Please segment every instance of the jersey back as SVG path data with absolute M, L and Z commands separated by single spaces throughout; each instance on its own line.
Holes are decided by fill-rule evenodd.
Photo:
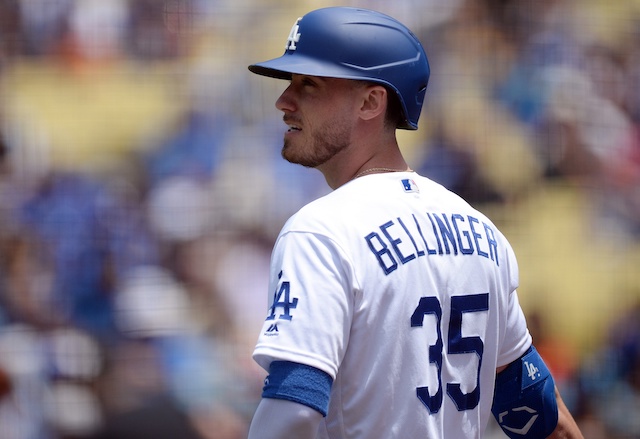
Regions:
M 254 352 L 254 359 L 267 370 L 271 360 L 295 361 L 321 369 L 334 378 L 328 414 L 318 431 L 318 438 L 481 438 L 491 413 L 496 368 L 517 359 L 532 343 L 517 297 L 518 269 L 510 244 L 490 220 L 451 191 L 414 172 L 369 175 L 355 180 L 304 207 L 287 222 L 279 236 L 272 254 L 270 289 L 272 294 L 270 308 Z

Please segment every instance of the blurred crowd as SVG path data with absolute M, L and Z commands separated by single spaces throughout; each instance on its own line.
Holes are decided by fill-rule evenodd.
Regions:
M 0 0 L 0 439 L 102 439 L 153 438 L 242 439 L 260 395 L 264 374 L 251 360 L 252 347 L 266 314 L 270 249 L 282 223 L 303 204 L 329 192 L 320 173 L 287 164 L 279 155 L 283 126 L 273 104 L 283 85 L 251 76 L 245 66 L 280 54 L 293 20 L 311 9 L 340 3 L 319 0 Z M 350 0 L 339 4 L 374 8 L 404 21 L 423 41 L 433 72 L 419 132 L 399 134 L 411 167 L 455 191 L 490 214 L 514 244 L 522 273 L 521 297 L 536 344 L 549 363 L 568 404 L 589 438 L 639 438 L 640 389 L 640 129 L 640 0 L 590 0 Z M 502 437 L 492 423 L 488 436 Z

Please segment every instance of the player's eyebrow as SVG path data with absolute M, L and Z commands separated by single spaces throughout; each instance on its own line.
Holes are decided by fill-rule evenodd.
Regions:
M 304 74 L 293 74 L 291 80 L 292 81 L 294 77 L 297 77 L 302 80 L 310 80 L 316 82 L 327 82 L 327 78 L 319 76 Z

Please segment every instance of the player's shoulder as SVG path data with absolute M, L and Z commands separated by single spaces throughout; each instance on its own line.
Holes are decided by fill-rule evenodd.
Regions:
M 283 227 L 283 231 L 294 232 L 329 233 L 333 230 L 342 222 L 345 215 L 348 215 L 347 211 L 353 209 L 353 204 L 349 204 L 346 198 L 334 191 L 310 202 L 302 207 L 290 217 Z

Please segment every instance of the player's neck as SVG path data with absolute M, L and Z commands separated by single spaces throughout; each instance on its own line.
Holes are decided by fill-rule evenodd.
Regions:
M 355 147 L 350 150 L 348 154 L 340 157 L 337 156 L 333 158 L 331 163 L 326 163 L 318 167 L 323 174 L 328 184 L 332 189 L 336 189 L 358 177 L 375 173 L 407 171 L 409 167 L 402 154 L 394 137 L 392 142 L 385 144 L 367 148 L 363 146 L 361 148 Z

